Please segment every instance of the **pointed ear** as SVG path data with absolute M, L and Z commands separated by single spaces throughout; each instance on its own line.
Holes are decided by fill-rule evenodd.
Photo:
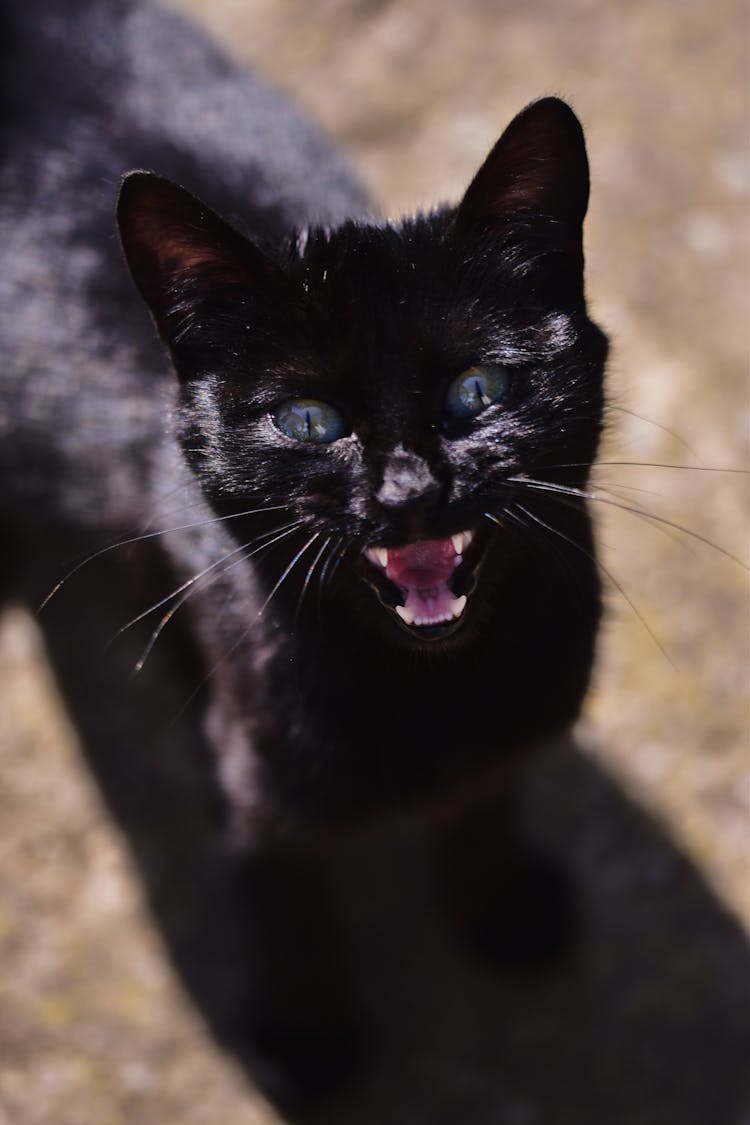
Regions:
M 126 175 L 121 184 L 116 211 L 121 242 L 132 277 L 151 311 L 162 339 L 169 344 L 191 323 L 191 316 L 211 294 L 240 286 L 257 288 L 259 275 L 265 280 L 274 272 L 274 266 L 257 247 L 186 190 L 154 173 L 138 171 Z
M 579 234 L 587 208 L 589 189 L 588 164 L 582 127 L 567 103 L 555 97 L 548 97 L 531 103 L 512 120 L 477 173 L 458 208 L 454 221 L 454 229 L 461 232 L 491 229 L 515 217 L 530 218 L 542 217 L 564 224 L 569 234 Z

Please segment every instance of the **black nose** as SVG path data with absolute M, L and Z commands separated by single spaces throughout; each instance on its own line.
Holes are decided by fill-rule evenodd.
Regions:
M 427 513 L 436 506 L 442 495 L 443 487 L 433 474 L 427 462 L 416 454 L 398 447 L 389 455 L 384 468 L 381 486 L 375 494 L 377 500 L 392 516 L 412 522 Z

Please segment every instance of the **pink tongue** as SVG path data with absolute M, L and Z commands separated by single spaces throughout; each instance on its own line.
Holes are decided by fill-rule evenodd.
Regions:
M 454 571 L 456 554 L 452 541 L 448 538 L 443 540 L 419 541 L 402 548 L 388 551 L 387 578 L 406 592 L 405 608 L 413 613 L 415 624 L 429 624 L 452 619 L 451 606 L 455 598 L 447 584 Z

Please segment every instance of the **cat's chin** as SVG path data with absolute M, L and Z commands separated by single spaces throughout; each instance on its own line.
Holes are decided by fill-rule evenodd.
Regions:
M 477 573 L 487 548 L 489 531 L 468 529 L 441 539 L 418 540 L 396 548 L 369 546 L 362 553 L 361 572 L 397 625 L 413 639 L 425 642 L 439 641 L 456 633 L 465 625 L 471 596 L 476 586 Z

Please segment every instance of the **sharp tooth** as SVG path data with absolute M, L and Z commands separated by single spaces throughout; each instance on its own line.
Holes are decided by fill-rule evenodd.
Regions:
M 473 540 L 474 536 L 474 531 L 468 530 L 463 533 L 464 541 L 464 550 L 470 545 Z
M 467 601 L 466 595 L 462 595 L 461 597 L 453 600 L 450 604 L 450 610 L 453 617 L 456 618 L 460 616 L 464 609 Z
M 451 540 L 457 555 L 461 555 L 463 553 L 464 539 L 463 533 L 459 533 L 452 536 Z
M 414 617 L 415 617 L 413 609 L 402 606 L 395 606 L 395 611 L 404 622 L 408 625 L 414 624 Z
M 370 547 L 365 549 L 364 553 L 370 562 L 386 570 L 388 560 L 388 551 L 384 548 Z

